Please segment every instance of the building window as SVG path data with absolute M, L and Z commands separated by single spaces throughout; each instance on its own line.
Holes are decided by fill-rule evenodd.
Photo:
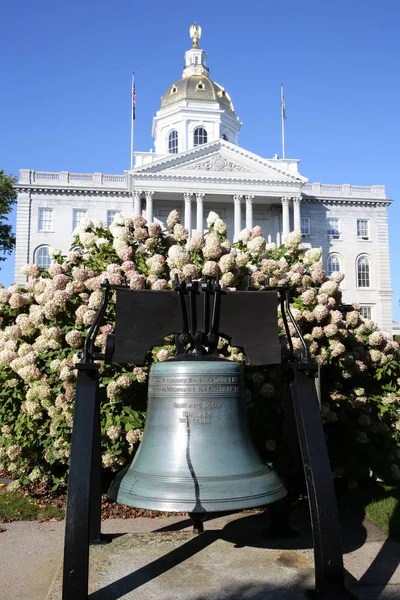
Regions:
M 221 136 L 222 139 L 226 141 L 228 141 L 228 138 L 226 134 L 224 132 Z
M 110 226 L 113 222 L 115 215 L 120 213 L 120 211 L 114 210 L 108 210 L 107 213 L 107 225 Z
M 329 238 L 338 239 L 340 238 L 340 226 L 339 219 L 337 218 L 328 218 L 327 221 L 327 234 Z
M 196 90 L 203 91 L 205 90 L 205 86 L 203 82 L 201 81 L 197 84 Z
M 341 270 L 340 258 L 336 255 L 330 255 L 328 256 L 327 265 L 327 276 L 331 275 L 336 272 L 340 272 Z
M 308 217 L 301 217 L 301 232 L 303 237 L 309 237 L 310 235 L 310 218 Z
M 203 127 L 199 127 L 195 129 L 194 134 L 194 146 L 198 146 L 207 143 L 207 132 Z
M 357 260 L 357 284 L 359 288 L 369 288 L 371 283 L 370 262 L 368 257 L 364 256 L 360 256 Z
M 178 131 L 174 130 L 170 132 L 168 140 L 168 152 L 171 153 L 178 153 Z
M 39 208 L 38 221 L 38 231 L 53 231 L 53 210 L 49 208 Z
M 371 306 L 360 306 L 360 313 L 363 318 L 371 320 L 372 318 L 372 310 Z
M 35 255 L 35 262 L 38 266 L 46 269 L 50 266 L 51 262 L 51 260 L 49 254 L 49 249 L 47 246 L 43 246 L 36 250 Z
M 73 209 L 73 230 L 74 230 L 82 224 L 87 218 L 87 210 L 83 209 Z
M 358 239 L 364 240 L 368 240 L 369 238 L 369 221 L 366 219 L 357 219 L 357 235 Z

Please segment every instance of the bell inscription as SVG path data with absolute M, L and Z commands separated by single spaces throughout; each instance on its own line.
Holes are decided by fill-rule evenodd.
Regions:
M 158 376 L 153 375 L 148 390 L 149 395 L 168 394 L 178 394 L 182 395 L 195 394 L 217 394 L 236 393 L 240 392 L 240 381 L 239 377 L 234 375 L 224 376 L 198 376 L 182 377 L 176 376 L 172 377 Z

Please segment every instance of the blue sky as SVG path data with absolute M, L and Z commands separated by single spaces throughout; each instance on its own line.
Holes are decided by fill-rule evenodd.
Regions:
M 400 270 L 396 267 L 400 249 L 400 184 L 398 174 L 400 162 L 400 124 L 398 113 L 400 58 L 400 2 L 396 0 L 288 0 L 284 2 L 221 0 L 204 0 L 200 3 L 177 0 L 154 0 L 145 3 L 134 0 L 34 0 L 15 0 L 3 6 L 0 51 L 2 58 L 2 77 L 0 91 L 0 169 L 16 175 L 21 167 L 40 170 L 118 173 L 129 167 L 131 71 L 136 73 L 137 107 L 135 126 L 135 150 L 148 150 L 152 147 L 151 124 L 163 93 L 171 83 L 181 75 L 184 51 L 191 46 L 187 28 L 195 19 L 203 28 L 201 46 L 207 51 L 211 77 L 226 87 L 243 122 L 240 140 L 242 146 L 265 157 L 281 153 L 280 128 L 280 82 L 284 81 L 287 112 L 286 129 L 286 156 L 301 159 L 300 172 L 312 181 L 361 185 L 386 184 L 388 197 L 396 201 L 389 209 L 390 237 L 394 318 L 400 321 Z M 9 286 L 13 277 L 13 258 L 0 265 L 0 282 Z

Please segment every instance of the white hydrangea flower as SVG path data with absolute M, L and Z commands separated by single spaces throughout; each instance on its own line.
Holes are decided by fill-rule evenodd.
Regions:
M 249 240 L 251 235 L 251 231 L 249 229 L 245 228 L 240 232 L 238 236 L 238 240 L 244 242 L 242 243 L 247 244 Z
M 322 254 L 322 248 L 311 248 L 305 252 L 303 259 L 303 263 L 306 265 L 311 265 L 319 261 L 320 261 Z
M 206 221 L 209 228 L 219 219 L 219 215 L 216 213 L 212 211 L 209 212 L 209 213 Z
M 103 238 L 98 238 L 95 243 L 96 245 L 99 249 L 103 246 L 108 244 L 110 242 L 107 239 Z
M 49 257 L 52 259 L 56 258 L 62 255 L 62 251 L 59 249 L 53 247 L 49 247 L 48 249 Z
M 227 226 L 222 219 L 218 218 L 217 218 L 214 223 L 214 229 L 217 233 L 221 235 L 225 235 L 227 231 Z
M 106 223 L 102 220 L 98 218 L 93 218 L 92 220 L 93 228 L 96 229 L 106 229 L 107 227 Z
M 295 232 L 290 232 L 286 237 L 284 243 L 285 247 L 290 250 L 298 248 L 302 241 L 302 236 L 301 232 L 293 231 Z
M 125 222 L 124 218 L 121 213 L 116 213 L 114 216 L 113 220 L 113 224 L 119 226 L 124 226 Z
M 247 246 L 249 251 L 252 255 L 256 257 L 260 256 L 265 249 L 265 240 L 262 236 L 257 236 L 249 241 Z

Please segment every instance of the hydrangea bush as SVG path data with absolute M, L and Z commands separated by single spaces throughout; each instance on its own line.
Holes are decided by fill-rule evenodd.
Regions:
M 292 309 L 314 359 L 322 367 L 322 412 L 334 476 L 350 488 L 369 478 L 391 481 L 400 479 L 400 437 L 399 346 L 369 320 L 362 318 L 358 305 L 349 306 L 342 303 L 340 285 L 344 275 L 335 273 L 327 277 L 323 269 L 320 248 L 303 249 L 300 233 L 291 233 L 281 248 L 265 241 L 260 227 L 243 230 L 235 244 L 227 240 L 227 226 L 216 213 L 209 213 L 207 234 L 196 233 L 190 238 L 176 211 L 172 211 L 167 220 L 168 232 L 157 223 L 147 223 L 143 217 L 127 218 L 117 215 L 110 227 L 100 220 L 85 221 L 74 233 L 73 248 L 65 257 L 59 250 L 51 249 L 52 263 L 47 271 L 31 263 L 22 269 L 29 279 L 25 287 L 14 284 L 8 289 L 0 288 L 0 467 L 15 476 L 13 485 L 43 483 L 56 489 L 65 485 L 68 467 L 78 353 L 102 299 L 101 282 L 106 279 L 112 284 L 126 283 L 132 289 L 168 290 L 174 278 L 218 276 L 224 289 L 231 290 L 249 288 L 260 291 L 268 281 L 271 286 L 289 284 L 292 290 Z M 102 460 L 106 474 L 117 471 L 131 458 L 141 439 L 145 419 L 147 376 L 152 362 L 166 360 L 174 354 L 173 338 L 169 337 L 161 346 L 151 349 L 145 367 L 112 365 L 100 365 Z M 248 364 L 245 368 L 246 400 L 254 436 L 266 459 L 272 460 L 279 444 L 284 365 L 258 369 Z M 98 348 L 104 349 L 107 335 L 113 331 L 113 298 L 96 341 Z M 243 350 L 229 346 L 229 341 L 221 338 L 219 344 L 220 356 L 245 364 Z M 294 326 L 289 324 L 295 350 L 300 350 L 301 343 Z M 277 314 L 280 332 L 284 336 L 282 318 Z

